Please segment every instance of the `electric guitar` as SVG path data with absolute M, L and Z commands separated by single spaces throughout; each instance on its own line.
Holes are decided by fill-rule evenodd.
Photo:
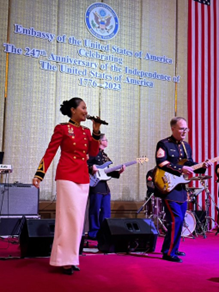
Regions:
M 122 168 L 123 165 L 128 166 L 135 165 L 133 164 L 139 163 L 148 162 L 148 158 L 144 157 L 141 158 L 136 158 L 136 160 L 122 164 L 119 165 L 111 168 L 108 168 L 109 165 L 113 163 L 110 161 L 107 162 L 102 165 L 95 165 L 98 169 L 98 170 L 95 174 L 91 175 L 90 173 L 90 186 L 92 187 L 96 186 L 99 182 L 99 181 L 104 180 L 106 181 L 111 179 L 111 177 L 106 174 Z
M 186 184 L 193 180 L 200 180 L 200 178 L 199 177 L 195 177 L 189 178 L 185 175 L 177 176 L 168 172 L 165 171 L 157 167 L 156 167 L 153 174 L 154 184 L 159 190 L 161 194 L 165 195 L 169 193 L 171 191 L 179 184 Z M 190 167 L 194 170 L 198 169 L 202 167 L 204 162 L 200 163 L 192 166 Z M 219 155 L 218 157 L 208 160 L 208 162 L 215 162 L 219 161 Z M 182 160 L 181 160 L 179 164 L 183 165 L 187 160 L 186 159 Z

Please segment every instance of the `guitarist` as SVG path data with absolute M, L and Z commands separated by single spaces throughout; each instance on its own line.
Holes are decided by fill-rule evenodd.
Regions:
M 172 132 L 171 136 L 158 142 L 156 149 L 156 164 L 158 168 L 177 176 L 184 174 L 189 175 L 193 174 L 193 169 L 191 166 L 196 164 L 192 158 L 192 151 L 190 145 L 184 141 L 186 134 L 189 130 L 185 119 L 181 117 L 175 117 L 170 122 Z M 177 256 L 185 256 L 184 252 L 179 251 L 179 247 L 182 229 L 187 206 L 187 193 L 185 188 L 185 184 L 179 184 L 171 191 L 165 195 L 162 195 L 156 187 L 155 195 L 162 198 L 165 209 L 168 226 L 161 252 L 163 253 L 163 259 L 174 262 L 182 262 L 182 259 Z M 195 172 L 204 173 L 206 169 L 210 164 L 206 161 L 200 169 L 195 171 Z M 179 164 L 182 159 L 187 159 L 186 163 L 183 165 Z
M 105 218 L 111 218 L 111 196 L 109 187 L 106 180 L 100 180 L 95 187 L 90 187 L 89 196 L 89 227 L 88 238 L 95 240 L 101 224 Z M 90 156 L 87 162 L 89 167 L 89 173 L 93 174 L 98 171 L 97 165 L 101 165 L 111 160 L 107 155 L 104 150 L 108 145 L 108 140 L 103 132 L 100 136 L 100 140 L 99 151 L 98 155 L 94 157 Z M 113 171 L 108 174 L 111 177 L 115 178 L 119 178 L 121 173 L 125 170 L 125 165 L 118 171 Z

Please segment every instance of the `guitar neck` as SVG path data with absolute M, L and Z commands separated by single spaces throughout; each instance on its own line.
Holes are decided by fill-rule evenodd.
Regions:
M 137 161 L 132 161 L 127 163 L 121 164 L 120 165 L 107 169 L 103 170 L 106 172 L 104 173 L 109 173 L 122 168 L 124 164 L 127 168 L 127 166 L 130 166 L 137 163 Z
M 203 167 L 203 163 L 205 162 L 203 162 L 192 166 L 193 169 L 195 170 Z M 213 163 L 219 161 L 219 156 L 217 157 L 216 157 L 212 159 L 208 160 L 208 162 Z

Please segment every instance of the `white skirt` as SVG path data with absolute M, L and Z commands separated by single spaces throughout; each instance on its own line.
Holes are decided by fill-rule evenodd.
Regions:
M 56 209 L 55 231 L 51 255 L 50 260 L 50 265 L 54 266 L 58 266 L 79 265 L 79 251 L 84 225 L 85 212 L 87 203 L 89 188 L 89 184 L 77 184 L 73 182 L 65 180 L 57 180 L 56 183 L 57 190 Z

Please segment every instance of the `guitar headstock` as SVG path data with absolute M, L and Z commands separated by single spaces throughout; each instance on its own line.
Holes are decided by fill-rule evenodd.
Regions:
M 144 164 L 142 163 L 147 162 L 150 160 L 145 156 L 143 156 L 139 158 L 136 158 L 137 163 Z

